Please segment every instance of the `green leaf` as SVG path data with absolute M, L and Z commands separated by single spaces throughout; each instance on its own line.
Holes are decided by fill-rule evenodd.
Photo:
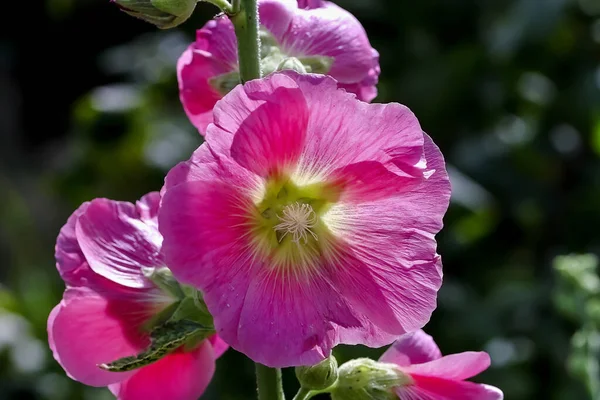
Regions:
M 124 372 L 134 370 L 150 364 L 157 361 L 186 343 L 190 338 L 196 341 L 201 334 L 207 335 L 213 332 L 212 328 L 207 328 L 203 325 L 193 321 L 185 320 L 179 320 L 177 321 L 170 321 L 154 329 L 151 334 L 151 344 L 148 349 L 138 355 L 122 358 L 111 363 L 98 365 L 101 369 L 112 372 Z

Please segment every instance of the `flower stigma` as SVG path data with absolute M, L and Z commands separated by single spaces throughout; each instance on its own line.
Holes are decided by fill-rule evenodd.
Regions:
M 308 243 L 308 233 L 316 240 L 319 238 L 313 230 L 318 221 L 316 213 L 309 204 L 300 204 L 299 202 L 295 202 L 284 207 L 283 209 L 282 216 L 278 215 L 277 216 L 281 222 L 274 226 L 275 231 L 284 234 L 279 238 L 280 243 L 286 235 L 290 234 L 293 242 L 299 245 L 302 239 L 305 245 Z

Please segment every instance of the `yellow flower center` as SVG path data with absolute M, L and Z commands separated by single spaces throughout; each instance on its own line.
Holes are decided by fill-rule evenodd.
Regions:
M 298 271 L 305 271 L 315 266 L 318 259 L 332 255 L 334 251 L 334 239 L 333 235 L 322 217 L 337 200 L 339 194 L 334 186 L 321 183 L 302 186 L 297 185 L 286 176 L 268 179 L 262 192 L 258 197 L 249 215 L 251 242 L 255 256 L 269 260 L 270 264 L 279 269 Z

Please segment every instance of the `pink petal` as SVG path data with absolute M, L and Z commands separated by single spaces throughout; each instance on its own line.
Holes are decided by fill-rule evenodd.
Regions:
M 84 214 L 80 215 L 76 228 L 77 237 L 82 250 L 92 270 L 98 274 L 119 284 L 134 288 L 153 287 L 152 283 L 143 276 L 141 269 L 145 267 L 155 267 L 164 265 L 160 251 L 162 242 L 162 238 L 155 226 L 144 223 L 137 212 L 135 206 L 129 203 L 112 201 L 104 199 L 95 199 L 87 208 Z
M 63 301 L 51 313 L 48 323 L 49 341 L 55 358 L 72 378 L 90 386 L 102 386 L 121 381 L 132 375 L 134 372 L 114 373 L 101 370 L 97 365 L 111 362 L 123 357 L 134 355 L 147 346 L 149 341 L 138 328 L 152 313 L 149 302 L 135 292 L 111 293 L 100 294 L 87 288 L 68 288 L 64 295 Z
M 321 7 L 325 1 L 321 0 L 298 0 L 298 4 L 299 8 L 303 8 L 308 9 Z
M 301 75 L 286 70 L 287 75 L 294 79 L 304 93 L 311 114 L 306 135 L 305 155 L 298 166 L 299 175 L 309 177 L 327 177 L 335 170 L 351 164 L 366 161 L 377 161 L 387 167 L 392 164 L 400 163 L 413 166 L 415 170 L 409 174 L 416 177 L 416 171 L 425 167 L 421 165 L 424 139 L 419 122 L 409 109 L 397 103 L 384 104 L 369 104 L 357 101 L 354 96 L 342 90 L 336 90 L 337 83 L 329 77 L 309 74 Z
M 332 172 L 329 179 L 334 182 L 336 187 L 342 191 L 340 201 L 345 203 L 371 201 L 397 195 L 404 192 L 408 192 L 420 183 L 422 176 L 411 177 L 405 174 L 399 169 L 392 166 L 385 167 L 382 163 L 371 161 L 364 161 L 351 164 Z
M 350 308 L 325 276 L 281 274 L 274 271 L 271 265 L 257 263 L 251 266 L 252 280 L 246 294 L 236 331 L 228 331 L 229 325 L 220 332 L 232 345 L 255 361 L 271 367 L 284 367 L 302 365 L 313 365 L 329 356 L 333 347 L 339 342 L 338 327 L 352 329 L 360 324 Z M 227 311 L 221 309 L 215 309 L 215 316 Z M 323 275 L 329 274 L 318 267 Z
M 427 136 L 424 153 L 429 171 L 426 178 L 410 190 L 390 197 L 371 201 L 333 205 L 329 218 L 346 244 L 346 253 L 341 257 L 346 266 L 336 276 L 337 286 L 346 297 L 352 299 L 353 306 L 386 332 L 400 334 L 413 331 L 425 325 L 436 306 L 437 292 L 442 283 L 441 260 L 436 254 L 435 234 L 442 228 L 442 218 L 448 206 L 450 188 L 442 157 L 437 148 Z
M 237 69 L 237 44 L 232 24 L 227 18 L 223 17 L 208 22 L 202 29 L 197 32 L 197 40 L 183 54 L 178 61 L 177 70 L 180 92 L 180 98 L 185 110 L 193 125 L 197 127 L 201 133 L 205 133 L 208 126 L 212 121 L 212 110 L 215 104 L 223 96 L 210 83 L 210 79 L 222 74 L 228 73 Z
M 335 58 L 331 70 L 327 73 L 342 83 L 347 84 L 361 82 L 378 64 L 378 58 L 373 57 L 372 49 L 364 29 L 360 23 L 352 14 L 330 2 L 323 2 L 320 7 L 307 9 L 278 6 L 279 0 L 263 0 L 260 5 L 261 17 L 261 22 L 275 37 L 285 54 L 296 57 L 309 56 L 325 56 Z M 283 28 L 283 21 L 290 21 L 287 27 Z M 303 6 L 313 7 L 319 5 L 314 3 Z
M 219 16 L 214 19 L 206 23 L 203 28 L 197 31 L 196 36 L 195 49 L 207 52 L 229 67 L 228 72 L 235 69 L 238 63 L 238 56 L 237 41 L 233 25 L 229 19 L 225 16 Z
M 441 353 L 433 338 L 422 330 L 417 331 L 403 335 L 383 354 L 379 361 L 382 362 L 395 364 L 399 366 L 407 366 L 413 364 L 419 364 L 438 359 L 442 357 Z
M 190 352 L 177 351 L 154 363 L 140 369 L 132 376 L 120 384 L 114 384 L 109 388 L 116 395 L 118 400 L 197 400 L 203 393 L 210 382 L 215 370 L 215 358 L 212 347 L 208 342 L 203 342 L 198 348 Z
M 432 361 L 411 365 L 403 368 L 406 372 L 423 376 L 437 377 L 452 380 L 464 380 L 472 377 L 487 369 L 490 365 L 490 358 L 488 354 L 484 352 L 465 352 L 457 354 L 449 355 Z
M 214 356 L 215 359 L 219 358 L 229 347 L 230 346 L 217 335 L 214 335 L 209 338 L 208 339 L 213 348 Z
M 157 227 L 158 211 L 160 203 L 160 196 L 159 192 L 152 192 L 143 196 L 140 200 L 136 202 L 136 210 L 142 221 L 149 225 Z
M 430 377 L 416 376 L 412 376 L 415 384 L 396 389 L 396 393 L 400 400 L 502 400 L 504 396 L 502 392 L 497 388 L 491 386 L 469 382 L 448 380 Z
M 235 121 L 238 131 L 228 131 L 235 134 L 231 148 L 231 157 L 245 168 L 262 177 L 276 176 L 281 172 L 288 170 L 296 164 L 301 154 L 304 142 L 308 116 L 308 111 L 302 93 L 291 79 L 284 75 L 277 74 L 267 79 L 259 81 L 253 81 L 235 90 L 222 102 L 221 107 L 239 102 L 253 105 L 248 114 L 242 114 L 242 110 L 235 116 L 241 118 Z M 223 123 L 223 119 L 220 115 L 216 121 L 217 126 Z
M 438 257 L 430 255 L 430 260 L 404 260 L 394 258 L 394 248 L 371 248 L 367 250 L 369 245 L 374 246 L 373 242 L 365 244 L 365 250 L 355 254 L 349 251 L 341 254 L 339 263 L 343 266 L 332 277 L 334 285 L 352 306 L 353 311 L 367 320 L 378 329 L 389 334 L 387 342 L 380 342 L 377 337 L 366 336 L 364 344 L 370 347 L 377 347 L 388 344 L 393 340 L 393 335 L 398 335 L 418 329 L 426 324 L 436 306 L 436 295 L 442 282 L 441 275 L 441 263 Z M 408 246 L 413 245 L 404 240 L 399 242 Z M 369 333 L 371 328 L 368 324 L 364 329 Z M 343 337 L 341 342 L 348 342 Z M 382 246 L 381 242 L 376 245 Z
M 75 286 L 81 284 L 95 272 L 90 270 L 83 253 L 78 242 L 75 228 L 79 216 L 83 214 L 89 205 L 88 201 L 81 205 L 68 219 L 66 224 L 61 228 L 57 241 L 55 251 L 56 265 L 62 279 L 69 285 Z

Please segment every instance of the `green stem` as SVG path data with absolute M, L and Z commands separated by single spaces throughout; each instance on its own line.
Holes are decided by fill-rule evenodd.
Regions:
M 285 398 L 282 387 L 282 379 L 281 370 L 276 368 L 269 368 L 256 362 L 256 373 L 258 392 L 258 400 L 285 400 Z
M 232 5 L 226 0 L 197 0 L 200 1 L 204 1 L 208 3 L 212 4 L 219 8 L 222 12 L 229 13 L 233 11 Z
M 261 77 L 260 54 L 259 20 L 257 0 L 239 0 L 240 7 L 239 11 L 235 10 L 237 6 L 237 2 L 234 3 L 234 12 L 230 17 L 234 25 L 238 43 L 238 53 L 240 76 L 242 83 Z
M 313 397 L 313 393 L 312 391 L 303 387 L 302 386 L 296 395 L 293 400 L 307 400 L 312 398 Z

